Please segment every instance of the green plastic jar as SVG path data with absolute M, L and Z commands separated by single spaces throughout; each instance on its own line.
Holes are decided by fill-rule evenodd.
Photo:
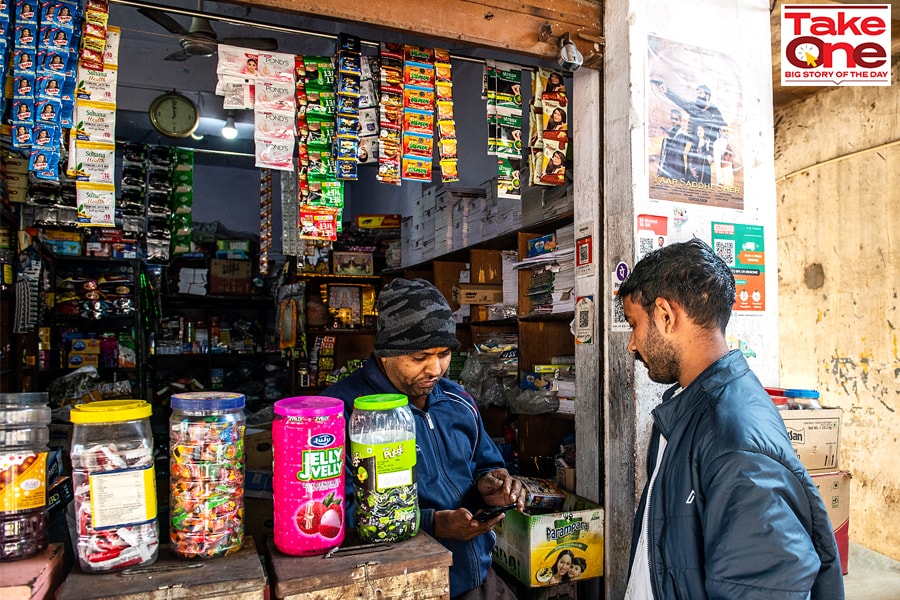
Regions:
M 349 426 L 351 461 L 350 474 L 354 485 L 356 526 L 359 537 L 365 542 L 400 541 L 413 537 L 418 531 L 420 521 L 416 477 L 416 435 L 414 418 L 406 396 L 401 394 L 378 394 L 359 397 L 355 400 Z

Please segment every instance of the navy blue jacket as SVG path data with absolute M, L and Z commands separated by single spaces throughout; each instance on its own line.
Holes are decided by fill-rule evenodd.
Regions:
M 655 421 L 648 462 L 648 479 L 654 468 L 660 433 L 668 440 L 651 497 L 648 528 L 649 561 L 654 598 L 695 600 L 712 599 L 844 599 L 843 582 L 837 547 L 826 509 L 807 471 L 796 458 L 777 410 L 739 350 L 733 351 L 712 365 L 675 397 L 677 386 L 668 390 L 653 414 Z M 634 523 L 632 561 L 641 527 L 647 492 L 646 487 Z
M 429 394 L 424 412 L 409 404 L 415 418 L 417 455 L 416 476 L 422 530 L 434 537 L 433 516 L 435 510 L 454 510 L 463 505 L 474 513 L 481 505 L 475 482 L 484 474 L 505 465 L 499 450 L 485 431 L 481 416 L 472 397 L 459 384 L 443 377 Z M 491 565 L 491 551 L 495 543 L 495 535 L 491 532 L 468 541 L 436 538 L 453 553 L 453 563 L 450 569 L 450 596 L 454 597 L 481 585 Z M 360 396 L 381 393 L 400 393 L 380 370 L 374 357 L 370 357 L 362 368 L 323 391 L 323 395 L 342 399 L 345 404 L 345 415 L 349 426 L 353 400 Z M 348 494 L 348 503 L 352 502 L 353 494 Z M 347 507 L 345 514 L 351 514 L 353 509 Z

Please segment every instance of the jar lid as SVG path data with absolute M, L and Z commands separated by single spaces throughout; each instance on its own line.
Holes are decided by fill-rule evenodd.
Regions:
M 6 426 L 31 424 L 42 425 L 46 425 L 50 423 L 51 419 L 51 410 L 49 406 L 26 406 L 20 407 L 0 406 L 0 429 Z
M 239 393 L 207 391 L 205 392 L 191 392 L 175 394 L 170 397 L 170 404 L 173 409 L 194 410 L 217 410 L 240 409 L 244 408 L 245 404 L 245 396 Z
M 71 423 L 80 424 L 129 421 L 150 417 L 152 412 L 151 405 L 145 401 L 133 399 L 125 399 L 121 400 L 103 400 L 86 403 L 73 406 L 70 413 Z
M 48 392 L 25 392 L 23 393 L 0 393 L 0 407 L 18 407 L 40 405 L 44 405 L 48 404 L 49 396 Z
M 274 405 L 274 414 L 291 417 L 296 416 L 327 416 L 331 415 L 342 414 L 344 410 L 344 404 L 342 400 L 336 398 L 325 396 L 303 396 L 297 397 L 287 398 L 276 401 Z
M 799 389 L 785 389 L 783 395 L 790 398 L 819 398 L 820 394 L 817 390 Z
M 408 399 L 406 395 L 400 394 L 373 394 L 359 397 L 354 400 L 354 409 L 365 410 L 388 410 L 408 405 Z

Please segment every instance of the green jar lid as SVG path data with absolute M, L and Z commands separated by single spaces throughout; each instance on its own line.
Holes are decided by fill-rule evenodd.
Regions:
M 374 411 L 375 410 L 389 410 L 408 405 L 408 399 L 406 395 L 400 394 L 373 394 L 359 397 L 354 400 L 354 409 Z

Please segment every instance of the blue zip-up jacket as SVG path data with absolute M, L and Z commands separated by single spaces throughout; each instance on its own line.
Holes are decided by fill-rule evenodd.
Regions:
M 653 410 L 654 428 L 648 462 L 648 479 L 654 469 L 660 433 L 668 440 L 649 505 L 648 540 L 651 583 L 654 599 L 764 599 L 816 600 L 844 598 L 842 573 L 836 543 L 826 509 L 809 474 L 796 457 L 776 408 L 739 350 L 734 350 L 712 365 L 675 397 L 676 385 L 663 395 L 663 402 Z M 647 496 L 646 486 L 635 521 L 632 546 L 633 562 Z
M 485 431 L 482 419 L 474 400 L 461 386 L 449 379 L 443 377 L 429 394 L 424 412 L 409 404 L 415 418 L 417 457 L 416 471 L 421 529 L 434 538 L 434 510 L 454 510 L 463 506 L 474 512 L 483 505 L 475 483 L 482 475 L 494 469 L 505 467 L 500 451 Z M 454 555 L 450 573 L 450 597 L 455 597 L 482 584 L 491 565 L 491 552 L 495 544 L 495 535 L 491 532 L 468 541 L 437 538 Z M 336 397 L 344 401 L 346 418 L 349 426 L 354 399 L 360 396 L 383 393 L 400 393 L 382 372 L 374 356 L 369 358 L 364 366 L 322 392 L 326 396 Z M 353 493 L 347 493 L 348 505 L 353 502 Z M 350 515 L 354 509 L 348 506 L 345 513 Z

